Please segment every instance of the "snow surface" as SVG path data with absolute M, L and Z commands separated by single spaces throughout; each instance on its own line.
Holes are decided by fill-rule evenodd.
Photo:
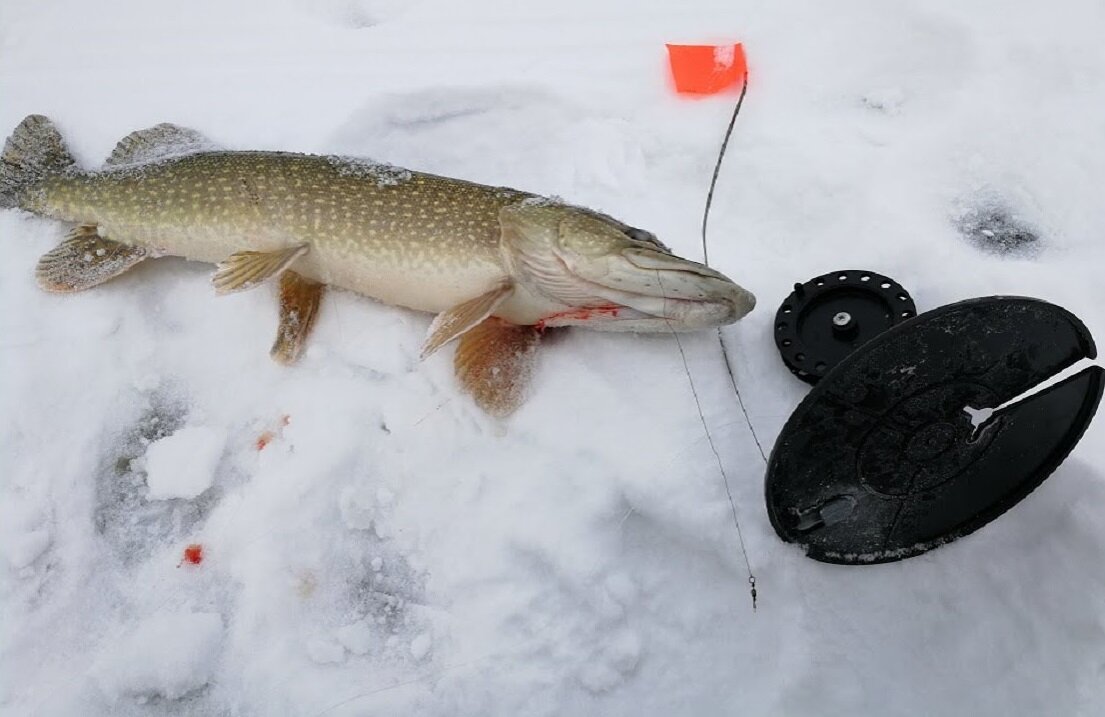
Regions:
M 155 440 L 147 447 L 144 457 L 140 462 L 140 467 L 145 473 L 149 500 L 176 498 L 194 499 L 213 485 L 217 465 L 223 449 L 222 438 L 219 432 L 203 426 L 193 426 L 180 429 L 170 435 Z
M 224 634 L 220 616 L 216 613 L 197 613 L 163 614 L 159 613 L 139 619 L 132 632 L 110 643 L 91 670 L 93 678 L 104 694 L 113 700 L 130 697 L 140 704 L 147 700 L 159 697 L 176 700 L 204 687 L 213 677 Z
M 457 392 L 447 352 L 419 364 L 417 351 L 431 318 L 337 292 L 328 295 L 311 347 L 299 367 L 278 367 L 267 356 L 277 313 L 270 288 L 217 298 L 208 283 L 211 267 L 162 258 L 83 295 L 48 296 L 33 286 L 33 266 L 67 228 L 8 210 L 0 214 L 0 437 L 0 712 L 13 715 L 180 715 L 1105 714 L 1105 424 L 1100 418 L 1061 469 L 1015 509 L 971 537 L 904 563 L 854 569 L 817 564 L 775 538 L 762 505 L 762 461 L 730 392 L 712 333 L 688 336 L 682 342 L 730 481 L 761 597 L 753 614 L 727 500 L 672 338 L 566 331 L 543 344 L 532 399 L 508 422 L 490 421 Z M 32 111 L 53 117 L 83 162 L 95 166 L 127 132 L 166 120 L 195 128 L 226 147 L 335 153 L 561 196 L 650 230 L 679 253 L 695 257 L 703 197 L 733 98 L 677 99 L 667 84 L 663 42 L 744 41 L 753 79 L 718 186 L 711 223 L 711 262 L 759 295 L 761 308 L 725 332 L 752 420 L 767 447 L 806 389 L 782 367 L 771 340 L 773 309 L 795 281 L 841 267 L 872 267 L 903 282 L 922 309 L 994 292 L 1038 296 L 1068 307 L 1105 337 L 1105 44 L 1105 11 L 1097 0 L 741 3 L 699 0 L 675 3 L 337 0 L 51 3 L 5 0 L 0 6 L 0 125 L 5 132 Z M 207 491 L 155 501 L 135 464 L 152 442 L 199 424 L 217 433 L 224 448 Z M 189 543 L 205 546 L 199 566 L 180 561 Z

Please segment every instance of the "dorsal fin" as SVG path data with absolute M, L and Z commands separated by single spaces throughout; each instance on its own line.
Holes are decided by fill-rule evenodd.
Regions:
M 195 130 L 178 126 L 170 123 L 163 123 L 146 129 L 135 131 L 121 139 L 106 161 L 105 166 L 112 167 L 146 163 L 175 156 L 218 149 L 211 141 Z

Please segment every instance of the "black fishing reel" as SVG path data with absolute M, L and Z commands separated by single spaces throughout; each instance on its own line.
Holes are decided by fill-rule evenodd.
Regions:
M 945 306 L 918 315 L 909 293 L 891 279 L 874 272 L 849 270 L 827 274 L 795 287 L 776 313 L 775 340 L 790 371 L 815 386 L 793 413 L 776 441 L 766 474 L 765 495 L 772 525 L 783 540 L 801 544 L 809 557 L 826 562 L 849 564 L 883 563 L 914 556 L 974 531 L 1008 510 L 1043 482 L 1075 447 L 1097 410 L 1105 384 L 1105 369 L 1092 365 L 1040 391 L 1032 391 L 1081 359 L 1094 358 L 1097 350 L 1088 329 L 1070 312 L 1041 300 L 1016 297 L 983 297 Z
M 793 374 L 807 383 L 815 384 L 834 367 L 854 350 L 888 329 L 916 315 L 916 307 L 908 292 L 894 280 L 875 272 L 860 270 L 843 270 L 816 277 L 802 284 L 795 284 L 794 289 L 778 309 L 775 319 L 775 341 L 784 362 Z

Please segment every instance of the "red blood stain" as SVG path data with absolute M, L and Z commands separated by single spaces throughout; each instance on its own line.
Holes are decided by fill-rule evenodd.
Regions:
M 273 439 L 275 437 L 273 432 L 266 430 L 260 434 L 255 443 L 255 449 L 259 451 L 263 450 Z
M 185 563 L 195 565 L 199 565 L 203 560 L 203 546 L 200 544 L 191 544 L 184 548 L 182 560 L 178 563 L 178 567 Z
M 616 318 L 622 306 L 614 305 L 604 305 L 593 307 L 582 307 L 554 314 L 539 320 L 535 326 L 538 331 L 544 331 L 548 324 L 555 320 L 567 320 L 588 321 L 597 318 Z
M 271 430 L 265 430 L 259 435 L 254 445 L 257 451 L 261 451 L 279 435 L 282 433 L 282 428 L 290 424 L 290 415 L 286 414 L 281 414 L 279 421 L 279 425 L 275 431 Z

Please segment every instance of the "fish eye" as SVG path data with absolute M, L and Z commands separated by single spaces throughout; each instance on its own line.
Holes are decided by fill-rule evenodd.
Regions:
M 633 227 L 626 227 L 623 232 L 631 239 L 645 243 L 651 244 L 665 252 L 670 253 L 670 249 L 656 238 L 654 234 L 645 230 Z

